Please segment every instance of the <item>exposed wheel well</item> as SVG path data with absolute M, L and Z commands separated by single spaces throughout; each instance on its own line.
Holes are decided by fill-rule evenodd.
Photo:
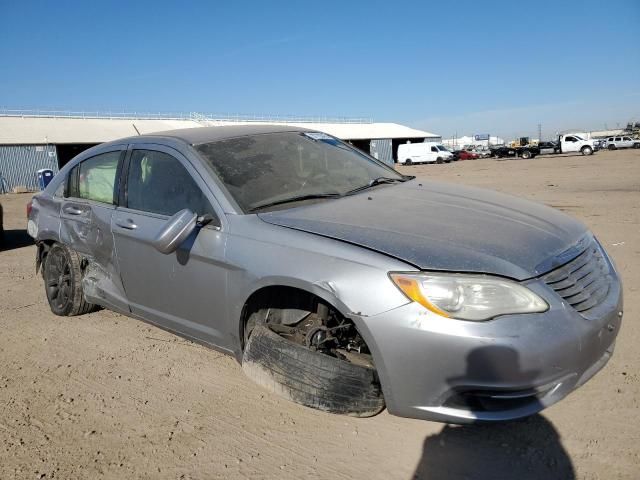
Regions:
M 38 273 L 41 267 L 43 268 L 45 261 L 50 249 L 56 242 L 53 240 L 42 240 L 37 242 L 37 248 L 36 269 L 36 273 Z
M 281 320 L 285 317 L 293 314 L 290 312 L 316 312 L 319 304 L 325 305 L 336 312 L 339 311 L 323 299 L 314 294 L 304 290 L 293 287 L 283 286 L 270 286 L 259 289 L 250 296 L 243 307 L 240 321 L 239 332 L 243 350 L 245 346 L 245 331 L 247 323 L 253 315 L 261 312 L 262 320 L 268 315 L 270 319 Z
M 269 286 L 254 292 L 245 303 L 241 317 L 239 337 L 242 343 L 243 361 L 247 352 L 247 346 L 252 345 L 253 332 L 267 328 L 290 343 L 316 353 L 375 369 L 372 354 L 367 344 L 357 328 L 354 322 L 328 301 L 318 295 L 302 289 L 285 286 Z

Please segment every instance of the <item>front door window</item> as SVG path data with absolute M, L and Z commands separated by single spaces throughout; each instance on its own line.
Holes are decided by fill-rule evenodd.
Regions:
M 134 150 L 132 153 L 127 181 L 127 207 L 136 210 L 170 216 L 185 208 L 199 215 L 209 214 L 214 215 L 211 205 L 185 167 L 174 157 L 164 152 L 147 150 Z

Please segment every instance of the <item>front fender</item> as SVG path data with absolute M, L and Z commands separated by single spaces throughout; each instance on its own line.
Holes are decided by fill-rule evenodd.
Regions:
M 234 234 L 230 234 L 226 244 L 228 317 L 227 331 L 232 337 L 232 343 L 241 349 L 238 324 L 242 316 L 242 309 L 252 294 L 264 287 L 275 286 L 293 287 L 314 294 L 331 305 L 344 315 L 356 314 L 364 317 L 378 314 L 408 303 L 407 298 L 392 284 L 387 272 L 414 270 L 410 265 L 379 253 L 340 241 L 267 223 L 254 216 L 228 217 Z
M 260 279 L 251 285 L 250 290 L 246 293 L 241 305 L 241 309 L 253 295 L 260 290 L 269 287 L 290 287 L 305 291 L 315 295 L 334 307 L 344 315 L 352 313 L 347 305 L 341 300 L 337 294 L 337 286 L 331 281 L 309 282 L 299 278 L 283 276 L 269 276 Z

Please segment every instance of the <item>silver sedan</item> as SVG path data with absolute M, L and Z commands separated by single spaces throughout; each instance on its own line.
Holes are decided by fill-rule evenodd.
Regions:
M 366 416 L 386 408 L 395 415 L 457 423 L 513 419 L 530 415 L 562 399 L 598 372 L 611 356 L 622 318 L 621 283 L 613 263 L 597 240 L 581 223 L 551 208 L 490 191 L 419 180 L 405 176 L 347 144 L 320 132 L 281 126 L 240 126 L 186 129 L 113 141 L 87 150 L 66 165 L 43 192 L 33 197 L 27 229 L 37 242 L 37 267 L 42 270 L 47 298 L 55 315 L 78 315 L 103 307 L 135 317 L 235 356 L 249 376 L 263 386 L 294 401 L 330 412 Z

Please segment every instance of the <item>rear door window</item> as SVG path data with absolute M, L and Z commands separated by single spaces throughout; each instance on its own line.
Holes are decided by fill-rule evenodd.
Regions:
M 216 216 L 210 203 L 191 175 L 177 158 L 163 152 L 151 150 L 133 150 L 131 157 L 127 179 L 127 204 L 128 208 L 146 212 L 170 216 L 185 208 L 199 215 L 210 214 Z
M 114 190 L 118 163 L 121 155 L 121 151 L 114 151 L 97 155 L 81 162 L 70 172 L 67 190 L 67 196 L 85 199 L 110 204 L 114 204 Z

